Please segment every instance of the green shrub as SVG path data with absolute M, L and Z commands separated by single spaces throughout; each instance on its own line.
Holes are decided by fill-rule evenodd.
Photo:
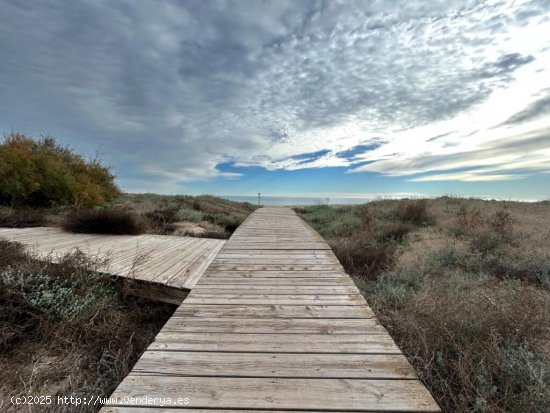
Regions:
M 146 230 L 143 220 L 136 213 L 117 208 L 100 208 L 102 209 L 82 210 L 71 211 L 67 216 L 63 226 L 65 230 L 77 233 L 117 234 L 125 234 L 134 235 L 142 233 Z
M 467 261 L 469 270 L 481 272 L 503 279 L 515 279 L 528 281 L 535 284 L 547 287 L 550 287 L 550 255 L 534 254 L 523 255 L 509 252 L 510 253 L 492 253 L 479 256 L 473 256 Z
M 369 218 L 366 214 L 362 206 L 346 207 L 331 207 L 327 205 L 317 205 L 296 209 L 299 213 L 319 234 L 325 238 L 347 237 L 361 230 L 365 229 L 365 224 L 368 222 L 370 226 Z
M 19 133 L 12 133 L 5 136 L 0 144 L 0 204 L 16 207 L 28 206 L 33 207 L 49 207 L 53 206 L 71 204 L 77 207 L 89 206 L 101 204 L 117 195 L 119 191 L 114 182 L 114 177 L 109 168 L 101 163 L 98 158 L 87 161 L 81 156 L 68 147 L 61 146 L 51 137 L 35 140 Z
M 43 273 L 27 274 L 9 268 L 0 273 L 0 283 L 12 293 L 17 295 L 31 307 L 45 314 L 70 321 L 88 316 L 103 305 L 104 300 L 113 300 L 117 291 L 92 280 L 92 274 L 86 274 L 86 280 L 79 279 L 84 275 L 75 272 L 72 277 L 62 279 Z
M 197 222 L 201 222 L 204 218 L 203 213 L 189 208 L 180 208 L 177 212 L 175 217 L 179 221 Z
M 15 208 L 0 208 L 0 227 L 20 228 L 41 226 L 45 224 L 46 220 L 42 211 L 29 208 L 13 209 Z
M 385 311 L 394 310 L 402 308 L 412 300 L 425 286 L 426 275 L 417 267 L 407 269 L 403 268 L 383 274 L 375 279 L 360 283 L 360 287 L 364 294 L 369 297 L 369 302 L 372 307 L 378 309 L 384 309 Z
M 463 256 L 457 250 L 453 245 L 447 245 L 440 249 L 434 250 L 428 252 L 428 260 L 430 264 L 439 268 L 451 268 L 459 265 L 462 261 Z

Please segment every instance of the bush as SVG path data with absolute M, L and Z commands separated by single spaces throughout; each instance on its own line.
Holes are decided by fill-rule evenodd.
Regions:
M 543 255 L 531 253 L 525 256 L 515 253 L 501 253 L 499 254 L 491 253 L 474 258 L 473 256 L 468 262 L 468 269 L 489 274 L 502 279 L 515 279 L 527 281 L 539 286 L 550 287 L 550 255 Z
M 69 213 L 63 225 L 65 230 L 77 233 L 117 234 L 121 234 L 136 235 L 144 232 L 145 228 L 143 221 L 137 214 L 118 208 L 100 208 L 102 209 L 82 210 L 77 210 Z
M 483 219 L 481 215 L 481 212 L 478 208 L 470 207 L 465 203 L 460 205 L 457 214 L 455 232 L 458 235 L 462 235 L 470 232 L 477 229 L 483 225 Z
M 221 229 L 208 229 L 203 232 L 198 234 L 194 234 L 193 236 L 202 238 L 221 239 L 227 239 L 231 236 L 225 230 Z
M 488 223 L 491 229 L 497 234 L 507 240 L 510 240 L 513 230 L 512 222 L 513 223 L 512 217 L 510 212 L 504 209 L 499 209 L 489 218 Z
M 428 257 L 429 263 L 440 269 L 451 268 L 460 265 L 463 257 L 455 247 L 451 245 L 447 245 L 442 248 L 428 252 Z
M 246 217 L 240 216 L 232 216 L 225 214 L 215 214 L 213 215 L 207 215 L 205 218 L 211 223 L 223 227 L 225 232 L 229 234 L 233 233 L 239 226 Z
M 177 215 L 179 211 L 178 205 L 173 205 L 163 209 L 159 209 L 151 211 L 145 213 L 144 216 L 147 222 L 148 227 L 154 232 L 158 234 L 165 234 L 169 233 L 175 229 L 174 223 L 179 220 Z
M 373 278 L 383 271 L 391 267 L 395 258 L 395 249 L 391 244 L 383 242 L 378 242 L 366 233 L 361 233 L 350 238 L 338 240 L 339 241 L 330 243 L 336 255 L 348 273 L 366 279 Z
M 423 225 L 429 223 L 432 219 L 428 211 L 428 205 L 426 199 L 421 199 L 417 200 L 412 200 L 399 204 L 397 211 L 397 217 L 403 222 L 404 222 L 416 225 Z
M 99 158 L 87 161 L 80 155 L 74 152 L 71 148 L 59 145 L 52 137 L 35 140 L 19 133 L 12 133 L 5 136 L 0 144 L 0 204 L 16 207 L 48 207 L 71 204 L 77 207 L 97 205 L 111 199 L 120 192 L 114 182 L 114 177 L 109 168 L 101 163 Z
M 471 248 L 474 252 L 478 252 L 484 255 L 492 253 L 496 251 L 501 247 L 504 242 L 503 238 L 499 235 L 487 230 L 481 229 L 473 233 L 470 243 Z
M 370 297 L 369 303 L 374 308 L 387 310 L 394 310 L 402 308 L 412 300 L 425 286 L 426 275 L 417 267 L 407 269 L 403 268 L 382 274 L 375 279 L 360 283 L 359 285 L 364 294 Z
M 361 218 L 363 222 L 363 228 L 366 230 L 370 230 L 374 219 L 370 206 L 367 204 L 365 204 L 361 206 L 360 212 Z
M 188 208 L 182 208 L 177 211 L 175 218 L 179 221 L 197 222 L 201 222 L 204 218 L 203 214 L 199 211 L 196 211 L 192 209 Z
M 0 227 L 20 228 L 27 227 L 35 227 L 44 225 L 46 221 L 44 214 L 39 210 L 27 208 L 20 209 L 6 208 L 0 208 Z
M 396 241 L 400 242 L 404 240 L 407 234 L 412 230 L 412 225 L 400 222 L 389 222 L 382 226 L 378 231 L 378 235 L 381 240 L 389 240 Z
M 317 206 L 304 207 L 295 210 L 300 214 L 319 234 L 325 238 L 347 237 L 365 228 L 365 224 L 369 219 L 365 213 L 363 208 L 359 206 L 349 207 L 332 207 L 325 205 L 315 205 Z
M 16 294 L 31 307 L 42 313 L 70 321 L 91 315 L 99 307 L 103 305 L 99 303 L 113 298 L 115 292 L 111 289 L 104 288 L 101 283 L 91 280 L 91 275 L 87 274 L 85 281 L 79 279 L 76 274 L 71 278 L 61 279 L 42 272 L 29 274 L 9 268 L 0 273 L 0 283 L 5 288 L 9 288 L 13 294 Z
M 13 242 L 0 238 L 0 270 L 1 270 L 9 265 L 14 264 L 20 263 L 26 260 L 27 258 L 23 244 L 15 242 Z

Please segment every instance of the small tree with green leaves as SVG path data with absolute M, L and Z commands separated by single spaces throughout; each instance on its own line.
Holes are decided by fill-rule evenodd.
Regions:
M 36 140 L 19 133 L 12 133 L 4 136 L 0 144 L 0 204 L 15 207 L 48 207 L 64 205 L 71 205 L 75 207 L 85 207 L 102 204 L 119 194 L 119 190 L 114 181 L 115 177 L 108 166 L 104 165 L 98 157 L 88 160 L 69 147 L 58 144 L 53 137 L 46 137 Z

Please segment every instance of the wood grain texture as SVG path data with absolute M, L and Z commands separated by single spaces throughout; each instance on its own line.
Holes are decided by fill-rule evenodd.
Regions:
M 156 397 L 147 408 L 161 407 L 162 400 L 170 399 L 175 400 L 182 397 L 189 399 L 188 407 L 197 408 L 252 409 L 287 409 L 294 410 L 306 407 L 311 410 L 391 411 L 434 412 L 440 411 L 426 388 L 418 380 L 352 379 L 234 378 L 222 377 L 182 377 L 130 374 L 119 386 L 113 396 L 123 402 L 131 397 L 136 398 Z
M 23 244 L 41 260 L 55 262 L 64 255 L 77 249 L 92 257 L 108 261 L 98 269 L 107 274 L 144 281 L 179 289 L 190 290 L 203 274 L 225 243 L 223 240 L 186 237 L 167 236 L 146 234 L 137 236 L 125 235 L 75 234 L 66 232 L 58 228 L 39 227 L 16 229 L 0 228 L 0 237 Z
M 264 207 L 249 216 L 217 254 L 189 295 L 168 321 L 130 373 L 116 389 L 108 406 L 103 408 L 102 413 L 164 412 L 163 399 L 187 398 L 187 405 L 170 405 L 170 411 L 183 409 L 188 412 L 276 412 L 280 411 L 329 412 L 438 412 L 439 407 L 386 331 L 379 323 L 357 287 L 343 269 L 326 242 L 289 208 Z

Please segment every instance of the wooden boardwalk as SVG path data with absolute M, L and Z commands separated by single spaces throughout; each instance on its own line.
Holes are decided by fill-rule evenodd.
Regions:
M 77 234 L 66 232 L 58 228 L 39 227 L 19 229 L 0 228 L 0 238 L 4 238 L 22 243 L 40 259 L 55 262 L 61 257 L 77 248 L 88 256 L 107 260 L 106 264 L 98 269 L 103 272 L 114 275 L 178 289 L 189 290 L 194 286 L 224 244 L 225 240 L 157 235 L 117 235 Z
M 429 392 L 418 379 L 410 365 L 375 316 L 324 240 L 288 208 L 265 207 L 253 213 L 224 246 L 195 287 L 113 394 L 101 413 L 166 412 L 182 409 L 198 412 L 270 411 L 436 412 L 440 410 Z

